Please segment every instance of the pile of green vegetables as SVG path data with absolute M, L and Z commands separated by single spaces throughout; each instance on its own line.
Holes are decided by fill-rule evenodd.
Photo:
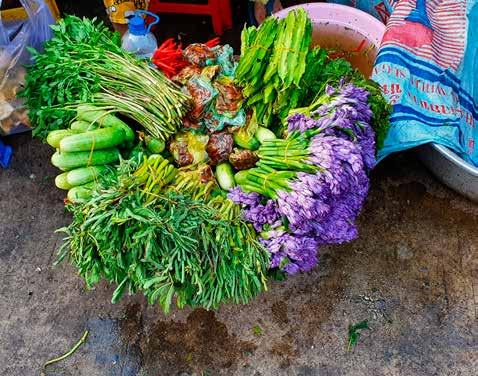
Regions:
M 179 308 L 188 305 L 213 309 L 226 302 L 246 303 L 259 292 L 266 288 L 266 273 L 270 256 L 257 239 L 253 228 L 239 217 L 240 208 L 218 193 L 216 184 L 212 181 L 207 184 L 201 184 L 199 170 L 180 171 L 159 155 L 152 155 L 147 158 L 140 154 L 132 159 L 122 162 L 114 173 L 102 178 L 89 201 L 67 206 L 73 215 L 73 222 L 67 227 L 59 230 L 67 235 L 59 254 L 59 261 L 66 257 L 78 268 L 80 274 L 90 288 L 102 278 L 118 284 L 111 301 L 116 302 L 127 289 L 131 293 L 142 291 L 150 303 L 158 302 L 167 314 L 174 300 Z
M 119 35 L 108 30 L 101 22 L 71 16 L 67 16 L 52 27 L 55 36 L 45 43 L 43 52 L 31 50 L 35 64 L 28 67 L 25 88 L 21 95 L 25 97 L 34 134 L 44 140 L 50 130 L 66 129 L 74 117 L 76 104 L 92 103 L 106 111 L 119 112 L 136 121 L 152 136 L 164 140 L 176 132 L 188 107 L 188 97 L 180 91 L 178 87 L 157 70 L 149 66 L 148 62 L 138 60 L 121 48 Z
M 241 37 L 241 57 L 236 73 L 236 81 L 244 87 L 243 93 L 246 98 L 246 108 L 253 111 L 256 122 L 260 125 L 272 128 L 277 134 L 281 134 L 292 109 L 309 106 L 316 96 L 322 94 L 327 85 L 336 86 L 339 81 L 344 79 L 366 89 L 370 93 L 369 103 L 373 112 L 372 125 L 375 131 L 378 149 L 382 146 L 388 130 L 388 119 L 390 107 L 383 98 L 380 87 L 373 81 L 366 78 L 343 59 L 329 59 L 325 49 L 311 45 L 312 33 L 311 22 L 303 8 L 288 13 L 286 18 L 279 20 L 273 17 L 267 18 L 259 28 L 253 27 L 244 28 Z
M 55 181 L 58 188 L 68 190 L 66 208 L 72 215 L 72 223 L 58 231 L 66 235 L 57 261 L 70 260 L 90 288 L 103 279 L 117 285 L 111 301 L 116 302 L 126 293 L 143 293 L 150 303 L 158 303 L 168 313 L 172 306 L 200 306 L 211 310 L 227 302 L 246 303 L 266 288 L 267 274 L 282 273 L 283 262 L 273 264 L 286 245 L 280 244 L 271 252 L 273 239 L 261 238 L 265 230 L 272 229 L 290 244 L 300 238 L 288 228 L 290 222 L 275 201 L 281 193 L 284 202 L 297 196 L 297 208 L 303 204 L 294 189 L 298 178 L 308 174 L 325 184 L 319 174 L 350 170 L 342 160 L 334 163 L 334 172 L 309 162 L 310 156 L 323 150 L 311 140 L 325 129 L 306 129 L 300 137 L 287 128 L 287 119 L 296 118 L 296 128 L 302 127 L 300 115 L 315 124 L 324 116 L 333 117 L 338 106 L 334 101 L 348 82 L 369 92 L 361 104 L 369 112 L 365 125 L 351 119 L 349 129 L 336 130 L 349 136 L 346 141 L 339 137 L 324 139 L 339 151 L 340 141 L 359 156 L 354 173 L 362 172 L 363 164 L 355 131 L 365 128 L 368 144 L 361 150 L 375 162 L 374 130 L 378 148 L 383 143 L 388 127 L 389 109 L 378 86 L 355 70 L 343 59 L 330 60 L 325 49 L 311 46 L 312 24 L 304 10 L 298 8 L 281 21 L 270 17 L 259 27 L 245 28 L 242 34 L 241 56 L 238 63 L 233 61 L 231 47 L 200 43 L 162 53 L 169 58 L 172 52 L 180 67 L 170 81 L 162 72 L 121 49 L 119 35 L 111 32 L 100 22 L 68 16 L 53 27 L 55 37 L 46 43 L 42 52 L 33 51 L 34 64 L 28 67 L 24 92 L 34 133 L 55 149 L 51 163 L 61 170 Z M 225 121 L 218 126 L 213 112 L 241 114 L 242 122 Z M 317 109 L 329 105 L 327 114 L 317 114 Z M 332 160 L 334 149 L 329 147 L 325 154 Z M 315 249 L 309 242 L 309 254 L 315 259 Z M 304 251 L 301 244 L 296 251 L 298 259 Z M 361 176 L 366 188 L 368 183 L 365 171 Z M 155 64 L 165 67 L 158 54 Z

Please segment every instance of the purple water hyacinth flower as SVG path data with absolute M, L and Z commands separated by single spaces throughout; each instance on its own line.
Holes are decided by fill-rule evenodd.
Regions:
M 327 95 L 331 96 L 336 92 L 335 88 L 330 85 L 326 85 L 325 92 Z
M 271 267 L 269 268 L 279 268 L 281 263 L 285 256 L 282 252 L 280 253 L 276 253 L 272 254 L 272 255 L 269 266 Z
M 285 265 L 284 270 L 286 272 L 290 275 L 293 275 L 299 272 L 300 271 L 300 267 L 296 264 L 292 262 L 290 262 Z
M 271 227 L 276 227 L 281 224 L 279 220 L 280 216 L 275 200 L 267 200 L 266 205 L 258 204 L 251 206 L 247 209 L 243 209 L 243 215 L 244 219 L 252 223 L 256 231 L 262 231 L 265 224 L 267 224 Z
M 355 85 L 341 81 L 338 89 L 327 86 L 325 92 L 332 98 L 329 103 L 321 105 L 313 114 L 315 119 L 315 123 L 309 120 L 305 115 L 295 114 L 288 119 L 288 132 L 295 131 L 303 132 L 312 128 L 318 128 L 323 130 L 328 135 L 334 134 L 340 137 L 340 129 L 351 129 L 356 136 L 356 141 L 360 144 L 363 159 L 368 170 L 375 166 L 375 136 L 370 124 L 371 119 L 373 114 L 368 103 L 368 99 L 369 93 L 364 89 Z M 330 128 L 336 128 L 335 131 Z
M 236 204 L 240 205 L 253 206 L 254 206 L 259 203 L 261 198 L 259 194 L 254 192 L 248 193 L 244 192 L 239 185 L 230 190 L 228 194 L 228 198 Z
M 288 123 L 288 132 L 290 133 L 294 131 L 298 131 L 303 132 L 307 131 L 309 129 L 316 128 L 319 126 L 317 121 L 304 115 L 305 114 L 298 113 L 293 115 L 292 115 L 287 119 Z
M 361 127 L 361 132 L 357 135 L 362 157 L 367 170 L 370 170 L 375 167 L 376 163 L 375 150 L 375 134 L 371 127 L 367 124 L 359 125 L 360 129 Z
M 269 230 L 266 239 L 260 239 L 271 254 L 270 268 L 280 268 L 289 274 L 308 271 L 317 264 L 317 253 L 320 246 L 346 242 L 355 239 L 358 233 L 355 223 L 367 195 L 369 187 L 369 182 L 366 171 L 375 166 L 375 136 L 370 124 L 372 113 L 368 104 L 368 91 L 342 81 L 338 88 L 326 87 L 326 95 L 331 97 L 330 102 L 319 107 L 314 113 L 314 119 L 299 113 L 288 118 L 288 132 L 303 132 L 317 127 L 321 132 L 310 139 L 308 163 L 321 168 L 314 174 L 299 172 L 289 183 L 290 191 L 277 191 L 277 200 L 267 200 L 260 195 L 246 194 L 238 188 L 232 191 L 229 196 L 233 201 L 243 205 L 243 217 L 252 223 L 257 231 Z M 343 130 L 351 130 L 352 136 Z
M 314 147 L 321 152 L 313 154 L 317 158 L 311 159 L 323 167 L 327 166 L 327 170 L 311 174 L 299 173 L 294 181 L 290 183 L 291 192 L 280 192 L 277 199 L 279 212 L 289 220 L 289 228 L 295 235 L 314 236 L 322 244 L 334 244 L 352 240 L 357 236 L 357 230 L 353 224 L 366 197 L 368 190 L 368 179 L 364 171 L 364 166 L 359 147 L 351 141 L 332 136 L 319 136 L 314 137 Z
M 317 253 L 319 243 L 314 238 L 294 235 L 284 232 L 279 232 L 273 236 L 267 240 L 262 240 L 263 244 L 267 247 L 272 254 L 270 265 L 273 269 L 281 266 L 281 264 L 285 263 L 284 270 L 289 274 L 294 274 L 300 271 L 305 272 L 311 270 L 317 263 Z
M 246 193 L 238 186 L 230 190 L 227 197 L 232 200 L 236 204 L 243 206 L 242 214 L 244 219 L 252 223 L 256 231 L 261 232 L 265 224 L 268 224 L 271 229 L 279 226 L 282 224 L 276 202 L 270 199 L 268 200 L 263 196 L 256 193 Z

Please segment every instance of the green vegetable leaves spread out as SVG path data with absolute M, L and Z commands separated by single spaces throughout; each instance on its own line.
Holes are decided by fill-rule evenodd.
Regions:
M 186 305 L 201 306 L 209 309 L 216 308 L 223 302 L 245 303 L 265 288 L 266 272 L 269 261 L 269 255 L 258 241 L 252 228 L 240 219 L 239 208 L 226 199 L 218 196 L 208 204 L 204 200 L 192 199 L 184 188 L 180 194 L 173 189 L 156 194 L 144 194 L 145 180 L 134 176 L 139 164 L 135 160 L 122 163 L 116 175 L 105 177 L 102 189 L 95 190 L 91 200 L 85 203 L 68 206 L 68 210 L 73 214 L 73 222 L 67 227 L 59 230 L 67 234 L 64 244 L 59 252 L 59 261 L 67 257 L 78 269 L 88 286 L 94 285 L 102 278 L 119 284 L 111 300 L 116 303 L 127 289 L 131 293 L 142 291 L 151 303 L 159 303 L 165 312 L 169 311 L 174 299 L 179 307 Z M 155 191 L 150 185 L 148 192 Z
M 31 50 L 34 64 L 27 68 L 26 84 L 21 96 L 25 96 L 34 135 L 44 139 L 51 130 L 67 128 L 75 116 L 74 108 L 79 103 L 94 103 L 102 109 L 114 112 L 120 112 L 138 122 L 150 135 L 163 140 L 175 133 L 187 108 L 188 97 L 181 92 L 177 86 L 170 81 L 161 73 L 123 50 L 120 45 L 119 35 L 111 32 L 100 22 L 71 16 L 67 16 L 52 27 L 54 31 L 54 38 L 46 42 L 42 52 Z

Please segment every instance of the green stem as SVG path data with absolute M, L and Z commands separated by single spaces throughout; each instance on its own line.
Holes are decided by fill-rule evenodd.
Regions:
M 42 368 L 43 370 L 48 366 L 55 363 L 59 362 L 67 358 L 73 354 L 84 342 L 85 344 L 89 332 L 90 331 L 86 330 L 80 340 L 66 353 L 59 357 L 50 360 L 44 363 L 43 367 Z

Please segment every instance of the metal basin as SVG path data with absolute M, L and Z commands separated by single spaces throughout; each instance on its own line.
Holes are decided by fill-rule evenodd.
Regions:
M 418 148 L 418 154 L 423 163 L 428 167 L 435 176 L 447 186 L 467 197 L 473 201 L 478 202 L 478 168 L 465 161 L 452 151 L 446 147 L 436 144 L 427 144 Z

